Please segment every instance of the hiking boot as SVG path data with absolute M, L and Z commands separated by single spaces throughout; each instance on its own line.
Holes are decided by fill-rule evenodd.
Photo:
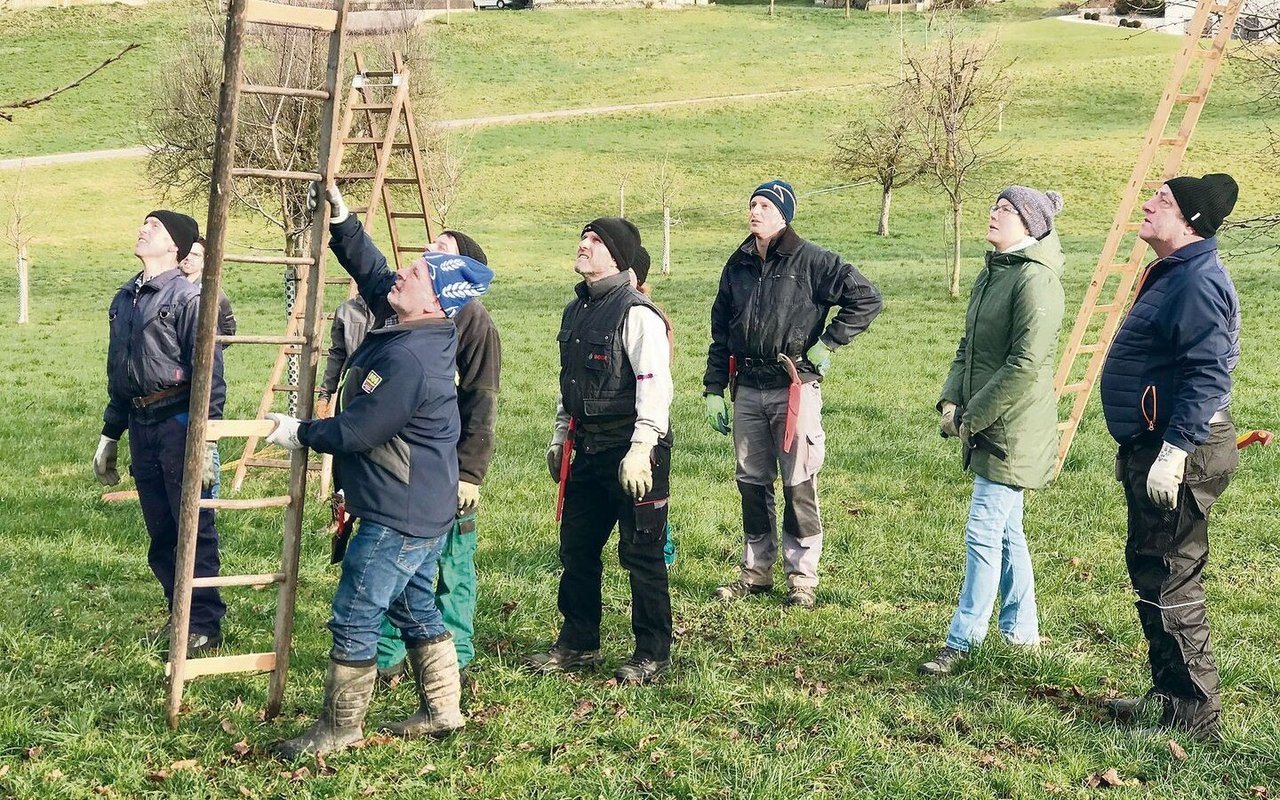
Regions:
M 803 608 L 813 608 L 816 604 L 816 592 L 814 587 L 798 586 L 794 586 L 789 588 L 785 601 L 787 605 Z
M 937 676 L 951 674 L 956 664 L 967 656 L 966 652 L 945 645 L 932 659 L 920 665 L 919 670 L 920 674 Z
M 1223 741 L 1219 727 L 1220 712 L 1216 707 L 1195 699 L 1173 697 L 1153 691 L 1139 698 L 1119 698 L 1106 701 L 1105 705 L 1117 723 L 1130 727 L 1135 735 L 1165 735 L 1171 730 L 1178 730 L 1202 741 L 1217 742 Z
M 525 660 L 525 668 L 533 673 L 546 674 L 594 667 L 601 662 L 600 650 L 576 650 L 564 647 L 557 643 L 553 645 L 549 651 L 538 653 L 528 656 Z
M 751 584 L 740 578 L 731 583 L 717 588 L 712 595 L 713 599 L 729 602 L 743 599 L 749 596 L 768 593 L 772 590 L 772 584 L 760 585 Z
M 461 688 L 455 648 L 452 637 L 446 633 L 443 637 L 420 644 L 407 650 L 407 660 L 411 662 L 419 701 L 419 710 L 406 721 L 389 724 L 386 729 L 396 735 L 408 738 L 421 737 L 443 737 L 463 727 L 466 721 L 460 710 Z
M 186 658 L 194 658 L 207 653 L 221 646 L 223 641 L 221 634 L 193 633 L 188 634 Z
M 317 755 L 344 749 L 363 739 L 362 725 L 373 693 L 377 675 L 376 666 L 346 666 L 331 660 L 326 674 L 324 703 L 318 720 L 298 737 L 272 744 L 269 750 L 282 759 L 293 760 L 303 755 Z
M 653 682 L 667 670 L 670 664 L 670 659 L 657 660 L 648 658 L 640 658 L 633 656 L 615 671 L 614 676 L 619 684 L 647 685 Z
M 377 675 L 376 686 L 377 690 L 389 690 L 394 688 L 406 677 L 407 671 L 406 663 L 407 658 L 391 666 L 377 668 Z

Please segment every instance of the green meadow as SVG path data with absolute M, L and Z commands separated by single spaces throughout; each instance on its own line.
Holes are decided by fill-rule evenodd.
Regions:
M 1102 699 L 1146 690 L 1145 650 L 1123 562 L 1124 504 L 1096 397 L 1058 482 L 1028 498 L 1026 522 L 1036 573 L 1044 648 L 1033 656 L 992 641 L 948 679 L 924 680 L 915 668 L 940 645 L 960 587 L 969 484 L 954 446 L 938 437 L 934 403 L 963 325 L 964 304 L 947 298 L 946 200 L 924 183 L 896 193 L 889 238 L 874 236 L 879 190 L 831 171 L 829 137 L 896 78 L 900 36 L 912 47 L 937 36 L 925 20 L 794 6 L 739 5 L 678 10 L 553 10 L 453 15 L 450 24 L 426 23 L 448 119 L 797 89 L 803 93 L 472 129 L 462 193 L 447 222 L 481 241 L 499 274 L 486 300 L 505 342 L 497 452 L 481 498 L 477 659 L 464 681 L 469 727 L 444 742 L 391 742 L 290 766 L 269 759 L 263 745 L 299 732 L 317 711 L 330 636 L 324 626 L 338 573 L 327 565 L 327 504 L 309 500 L 294 648 L 284 715 L 263 721 L 264 676 L 219 676 L 190 683 L 179 729 L 165 727 L 163 659 L 143 638 L 166 617 L 161 594 L 145 563 L 146 535 L 136 503 L 104 504 L 90 467 L 105 401 L 106 309 L 113 291 L 138 269 L 130 247 L 147 211 L 167 204 L 136 158 L 0 171 L 0 202 L 22 182 L 34 222 L 31 323 L 17 326 L 14 269 L 0 273 L 0 793 L 20 798 L 140 797 L 873 798 L 1253 798 L 1280 791 L 1280 622 L 1273 591 L 1280 568 L 1279 449 L 1249 448 L 1231 487 L 1215 507 L 1207 590 L 1225 706 L 1225 743 L 1212 746 L 1128 733 L 1104 718 Z M 556 632 L 557 535 L 543 453 L 551 434 L 558 360 L 553 337 L 575 281 L 570 259 L 584 221 L 617 211 L 618 183 L 652 253 L 662 247 L 658 177 L 664 162 L 675 178 L 671 275 L 652 274 L 653 298 L 669 312 L 676 332 L 672 519 L 681 553 L 670 574 L 677 634 L 672 673 L 654 688 L 616 688 L 607 679 L 630 651 L 629 592 L 614 555 L 605 560 L 605 669 L 569 677 L 532 677 L 519 671 L 520 655 L 546 646 Z M 867 333 L 838 353 L 823 390 L 829 450 L 820 488 L 827 540 L 817 609 L 789 611 L 778 593 L 725 607 L 707 598 L 736 573 L 741 531 L 731 443 L 704 424 L 700 397 L 711 303 L 722 263 L 744 236 L 749 190 L 771 176 L 789 179 L 801 194 L 795 225 L 800 234 L 844 254 L 882 289 L 886 308 Z M 964 15 L 972 36 L 996 36 L 1009 67 L 1010 101 L 997 139 L 1008 151 L 975 175 L 962 229 L 965 291 L 982 263 L 986 210 L 1002 187 L 1015 182 L 1063 192 L 1069 328 L 1179 44 L 1173 36 L 1062 22 L 1046 0 L 1014 0 Z M 135 145 L 171 49 L 181 46 L 189 7 L 162 4 L 0 12 L 0 99 L 30 97 L 73 79 L 133 41 L 145 45 L 76 89 L 0 125 L 0 159 Z M 1237 218 L 1276 210 L 1280 189 L 1265 151 L 1270 123 L 1237 61 L 1228 61 L 1195 133 L 1185 172 L 1231 171 L 1242 186 Z M 1274 257 L 1225 234 L 1222 245 L 1244 309 L 1244 356 L 1236 373 L 1233 412 L 1241 428 L 1277 428 L 1280 370 L 1272 344 L 1280 338 Z M 271 572 L 278 563 L 280 515 L 258 510 L 220 515 L 224 572 Z M 279 273 L 240 265 L 225 276 L 243 333 L 278 333 L 283 325 Z M 269 649 L 274 593 L 230 588 L 226 654 Z M 227 353 L 228 417 L 253 415 L 274 352 L 245 344 Z M 369 726 L 406 715 L 415 701 L 405 686 L 375 698 Z M 244 215 L 232 235 L 237 244 L 271 245 L 279 237 Z M 255 472 L 241 494 L 279 493 L 282 475 Z M 1089 778 L 1112 768 L 1123 785 L 1091 789 Z M 239 442 L 223 443 L 223 463 L 238 457 Z

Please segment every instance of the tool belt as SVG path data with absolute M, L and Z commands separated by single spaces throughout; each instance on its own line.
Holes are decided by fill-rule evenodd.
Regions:
M 780 362 L 776 355 L 772 358 L 748 357 L 736 356 L 737 377 L 746 385 L 758 388 L 776 388 L 790 385 L 791 380 L 785 366 Z M 798 368 L 803 362 L 803 356 L 791 356 Z
M 139 410 L 146 409 L 168 399 L 174 398 L 187 392 L 189 388 L 189 384 L 182 384 L 144 396 L 131 398 L 131 405 L 134 409 Z

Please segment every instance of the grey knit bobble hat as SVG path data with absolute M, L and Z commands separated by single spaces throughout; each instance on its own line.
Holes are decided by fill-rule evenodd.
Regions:
M 1038 240 L 1045 238 L 1053 228 L 1054 217 L 1063 209 L 1063 199 L 1060 193 L 1054 191 L 1042 192 L 1033 188 L 1014 185 L 1001 192 L 998 198 L 1007 200 L 1017 211 L 1031 236 Z

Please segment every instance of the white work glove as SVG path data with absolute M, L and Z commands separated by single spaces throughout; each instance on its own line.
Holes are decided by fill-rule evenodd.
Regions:
M 99 443 L 93 459 L 93 468 L 96 478 L 101 484 L 109 486 L 119 484 L 120 478 L 117 467 L 118 451 L 118 441 L 101 434 Z
M 940 430 L 942 437 L 946 438 L 959 436 L 958 421 L 956 415 L 959 407 L 955 403 L 948 401 L 942 401 L 941 407 Z
M 458 486 L 458 514 L 464 516 L 473 512 L 477 509 L 480 497 L 480 489 L 479 485 L 460 480 Z
M 302 445 L 299 440 L 298 435 L 300 419 L 287 415 L 272 412 L 267 414 L 266 418 L 275 422 L 276 426 L 267 437 L 267 442 L 291 451 L 301 449 Z
M 349 211 L 339 190 L 334 186 L 330 186 L 325 189 L 325 195 L 330 205 L 330 216 L 329 221 L 331 225 L 339 224 L 346 220 L 349 215 Z M 315 181 L 311 186 L 307 198 L 307 206 L 309 211 L 314 211 L 319 204 L 319 197 L 321 184 Z
M 546 454 L 547 466 L 552 479 L 557 485 L 560 481 L 560 474 L 564 448 L 564 442 L 553 442 L 548 449 Z
M 1148 473 L 1147 482 L 1147 494 L 1152 503 L 1159 508 L 1173 509 L 1177 507 L 1179 488 L 1183 480 L 1185 463 L 1189 453 L 1165 441 Z
M 217 442 L 207 442 L 202 468 L 201 487 L 203 491 L 210 491 L 218 478 L 218 471 L 215 466 L 215 456 L 217 452 Z
M 620 464 L 618 476 L 624 491 L 634 499 L 639 500 L 649 493 L 653 486 L 653 482 L 651 458 L 652 446 L 644 443 L 633 442 L 628 452 Z

